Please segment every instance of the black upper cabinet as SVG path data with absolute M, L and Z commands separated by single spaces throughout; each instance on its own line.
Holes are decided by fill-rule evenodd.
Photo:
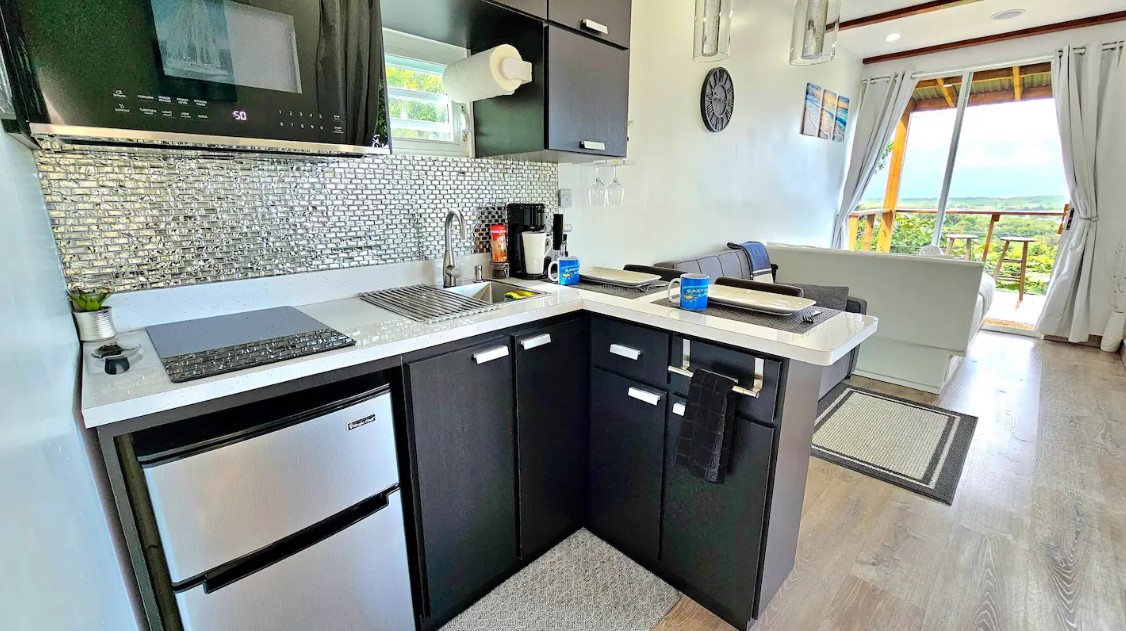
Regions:
M 548 14 L 548 0 L 489 0 L 495 3 L 527 13 L 540 18 L 546 18 Z
M 446 617 L 479 596 L 517 563 L 513 398 L 513 374 L 510 339 L 506 337 L 465 349 L 410 363 L 407 367 L 411 411 L 410 420 L 421 523 L 424 582 L 430 619 Z
M 612 47 L 554 26 L 547 28 L 548 87 L 547 92 L 547 148 L 551 150 L 607 156 L 625 156 L 627 139 L 629 64 L 629 51 Z
M 744 629 L 752 618 L 758 580 L 767 491 L 769 483 L 774 430 L 740 418 L 736 418 L 729 468 L 723 484 L 712 484 L 690 474 L 686 468 L 673 462 L 683 419 L 678 403 L 683 404 L 683 399 L 674 398 L 670 404 L 661 553 L 661 564 L 665 579 L 737 628 Z
M 549 0 L 548 15 L 550 21 L 581 32 L 604 41 L 628 48 L 630 42 L 631 0 Z
M 586 351 L 585 320 L 577 319 L 517 336 L 515 341 L 517 406 L 517 456 L 518 468 L 520 553 L 526 559 L 535 556 L 582 526 L 586 515 L 587 447 L 589 434 L 588 407 L 589 362 Z
M 591 531 L 643 564 L 655 567 L 658 555 L 665 424 L 666 397 L 662 391 L 625 379 L 599 369 L 593 369 L 591 384 L 591 414 L 589 512 L 588 520 Z
M 630 52 L 549 24 L 544 29 L 511 33 L 511 42 L 533 66 L 533 82 L 517 89 L 514 95 L 474 102 L 475 144 L 477 156 L 520 155 L 533 159 L 551 161 L 588 160 L 604 157 L 622 157 L 626 156 Z

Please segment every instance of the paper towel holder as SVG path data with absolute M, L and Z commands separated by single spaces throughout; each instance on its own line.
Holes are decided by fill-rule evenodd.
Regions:
M 515 47 L 504 44 L 491 49 L 475 54 L 447 67 L 443 74 L 446 91 L 452 100 L 459 103 L 470 103 L 495 97 L 511 95 L 520 86 L 532 82 L 533 76 L 533 67 L 531 63 L 523 60 Z M 480 76 L 482 72 L 487 76 Z
M 507 78 L 521 81 L 522 85 L 532 82 L 532 73 L 533 67 L 530 62 L 508 58 L 504 58 L 501 63 L 501 72 Z

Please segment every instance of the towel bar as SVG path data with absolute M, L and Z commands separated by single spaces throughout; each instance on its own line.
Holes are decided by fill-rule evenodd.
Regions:
M 733 388 L 733 392 L 753 398 L 758 398 L 763 388 L 763 375 L 756 374 L 754 380 L 754 385 L 750 390 L 737 385 Z M 668 373 L 686 377 L 691 379 L 694 373 L 688 369 L 669 366 Z

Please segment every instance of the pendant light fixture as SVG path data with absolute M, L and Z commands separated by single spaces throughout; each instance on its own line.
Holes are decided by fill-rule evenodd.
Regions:
M 693 60 L 703 63 L 722 61 L 730 55 L 731 24 L 734 0 L 696 0 Z
M 813 65 L 832 61 L 835 57 L 837 41 L 840 24 L 840 0 L 796 0 L 790 55 L 790 64 L 795 65 Z

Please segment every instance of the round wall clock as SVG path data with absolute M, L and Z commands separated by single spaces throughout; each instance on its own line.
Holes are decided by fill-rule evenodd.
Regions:
M 712 70 L 707 74 L 703 84 L 701 96 L 701 111 L 704 124 L 712 132 L 718 132 L 723 130 L 729 123 L 732 117 L 734 108 L 734 87 L 732 78 L 725 68 L 720 67 Z

